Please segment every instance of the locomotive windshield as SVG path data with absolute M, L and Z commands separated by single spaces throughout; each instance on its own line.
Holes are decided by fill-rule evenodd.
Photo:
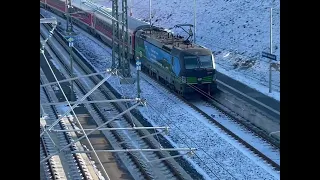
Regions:
M 213 68 L 213 64 L 212 57 L 210 56 L 186 56 L 184 57 L 185 63 L 185 68 L 188 69 L 205 68 Z

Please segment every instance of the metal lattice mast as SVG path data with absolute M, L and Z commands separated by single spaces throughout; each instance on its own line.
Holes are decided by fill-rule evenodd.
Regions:
M 72 18 L 71 17 L 72 9 L 71 11 L 72 7 L 71 0 L 65 0 L 67 1 L 66 5 L 67 3 L 67 26 L 66 31 L 69 33 L 73 32 Z
M 66 0 L 67 8 L 67 20 L 66 37 L 69 43 L 69 50 L 68 48 L 69 53 L 70 63 L 71 73 L 71 77 L 74 77 L 73 68 L 73 59 L 72 55 L 73 47 L 73 37 L 76 35 L 73 29 L 71 13 L 73 13 L 72 10 L 72 4 L 71 0 Z M 70 101 L 72 101 L 73 97 L 73 81 L 71 81 L 70 92 Z
M 128 29 L 128 17 L 127 8 L 128 8 L 127 4 L 127 0 L 122 0 L 122 37 L 122 52 L 121 63 L 122 73 L 124 77 L 130 77 L 130 66 L 128 56 L 129 52 L 128 50 L 129 46 Z
M 116 54 L 118 55 L 118 59 L 120 58 L 120 54 L 119 52 L 120 48 L 119 39 L 120 41 L 119 26 L 119 22 L 118 4 L 118 0 L 113 0 L 112 3 L 112 17 L 118 21 L 112 20 L 112 26 L 113 30 L 112 37 L 112 68 L 116 68 Z M 119 64 L 120 66 L 120 63 Z

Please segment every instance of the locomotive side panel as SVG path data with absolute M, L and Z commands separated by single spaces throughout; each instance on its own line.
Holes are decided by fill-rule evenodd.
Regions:
M 65 1 L 57 0 L 47 0 L 47 4 L 52 7 L 63 12 L 66 12 L 66 6 Z
M 95 23 L 94 27 L 97 31 L 101 33 L 101 39 L 109 45 L 112 46 L 112 22 L 111 20 L 106 18 L 107 17 L 100 17 L 102 15 L 98 15 L 99 17 L 95 16 Z M 128 49 L 129 53 L 129 58 L 132 59 L 133 57 L 133 47 L 131 46 L 133 42 L 133 38 L 132 31 L 130 28 L 128 32 L 129 40 L 128 44 L 124 44 L 130 49 Z M 121 27 L 122 26 L 119 26 L 120 32 L 119 31 L 120 36 L 122 36 Z
M 135 37 L 136 59 L 138 56 L 141 61 L 143 69 L 147 71 L 150 75 L 155 77 L 156 79 L 165 84 L 171 88 L 179 92 L 181 88 L 181 82 L 180 73 L 181 69 L 180 64 L 180 60 L 178 57 L 172 56 L 172 54 L 154 45 L 143 39 L 138 36 Z
M 73 18 L 78 20 L 84 23 L 90 27 L 92 27 L 92 14 L 88 12 L 86 12 L 76 7 L 73 7 L 73 13 L 75 13 L 70 15 L 73 17 Z

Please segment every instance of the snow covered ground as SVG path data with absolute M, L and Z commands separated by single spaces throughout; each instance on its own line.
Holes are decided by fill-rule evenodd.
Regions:
M 205 122 L 199 123 L 197 118 L 193 116 L 187 111 L 171 100 L 174 96 L 168 98 L 163 95 L 167 93 L 154 93 L 160 90 L 149 85 L 146 81 L 142 80 L 141 83 L 143 97 L 147 98 L 149 107 L 139 109 L 147 119 L 153 124 L 159 126 L 169 125 L 171 127 L 170 134 L 167 138 L 178 147 L 198 147 L 197 156 L 192 158 L 194 166 L 202 170 L 211 178 L 229 179 L 233 177 L 241 179 L 259 179 L 263 178 L 270 179 L 278 179 L 280 175 L 262 162 L 236 142 L 230 139 L 220 130 L 209 125 Z M 99 47 L 86 37 L 77 37 L 76 45 L 96 68 L 101 71 L 110 66 L 111 59 L 110 55 L 103 47 Z M 130 85 L 120 85 L 118 78 L 112 77 L 107 81 L 126 96 L 134 97 L 136 93 L 135 88 Z M 228 152 L 224 151 L 228 148 Z M 200 128 L 202 131 L 198 131 Z
M 267 165 L 258 157 L 246 149 L 219 129 L 209 124 L 206 120 L 195 116 L 184 108 L 179 102 L 173 101 L 176 97 L 163 91 L 162 88 L 152 87 L 146 80 L 141 79 L 142 96 L 146 98 L 148 103 L 147 108 L 139 108 L 142 113 L 153 125 L 160 126 L 168 125 L 171 127 L 170 134 L 166 137 L 175 147 L 197 147 L 198 149 L 195 156 L 188 160 L 193 164 L 196 169 L 208 179 L 230 179 L 234 178 L 239 179 L 280 179 L 278 172 L 274 171 L 271 167 Z M 110 67 L 111 61 L 110 53 L 111 51 L 102 45 L 98 45 L 90 39 L 82 35 L 76 37 L 75 45 L 96 68 L 98 71 L 102 71 Z M 119 79 L 115 77 L 111 77 L 108 82 L 125 96 L 135 97 L 136 89 L 133 85 L 120 85 Z
M 280 165 L 280 153 L 279 151 L 264 140 L 256 135 L 237 123 L 231 118 L 224 114 L 220 111 L 208 103 L 203 101 L 195 101 L 195 99 L 192 103 L 199 108 L 208 115 L 212 117 L 221 124 L 226 127 L 242 139 L 257 149 L 275 162 Z
M 149 83 L 142 79 L 141 82 L 142 96 L 146 98 L 148 102 L 147 108 L 139 108 L 142 113 L 153 125 L 162 126 L 171 126 L 170 133 L 167 138 L 171 141 L 178 147 L 198 147 L 197 155 L 192 159 L 195 166 L 201 169 L 212 179 L 231 179 L 234 177 L 237 179 L 279 179 L 279 174 L 250 152 L 237 142 L 231 139 L 223 132 L 219 129 L 211 125 L 204 120 L 199 122 L 199 119 L 192 115 L 179 104 L 171 100 L 177 98 L 173 95 L 168 95 L 164 92 L 161 92 L 158 88 L 150 86 Z M 99 46 L 86 37 L 80 36 L 76 38 L 75 45 L 99 71 L 102 71 L 110 66 L 111 60 L 110 54 L 104 48 Z M 135 85 L 120 85 L 118 77 L 111 77 L 108 81 L 111 85 L 124 95 L 128 97 L 135 97 L 136 91 Z
M 215 54 L 218 71 L 227 75 L 277 100 L 280 100 L 280 66 L 278 71 L 273 68 L 272 75 L 273 93 L 268 93 L 269 71 L 269 66 L 266 58 L 261 57 L 261 51 L 270 52 L 270 7 L 273 7 L 273 26 L 272 30 L 273 36 L 273 52 L 280 61 L 280 0 L 270 0 L 266 1 L 262 0 L 196 0 L 197 23 L 196 42 L 211 49 Z M 193 4 L 194 0 L 157 0 L 152 2 L 152 13 L 154 25 L 163 27 L 170 28 L 177 24 L 188 23 L 193 24 Z M 149 15 L 149 0 L 127 0 L 131 9 L 133 17 L 143 20 L 148 21 Z M 90 0 L 93 2 L 111 8 L 111 1 L 97 0 Z M 177 29 L 176 32 L 181 32 Z

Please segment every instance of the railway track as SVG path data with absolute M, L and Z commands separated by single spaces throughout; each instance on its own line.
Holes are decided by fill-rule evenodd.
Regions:
M 52 179 L 93 179 L 89 173 L 85 165 L 82 164 L 83 160 L 82 157 L 76 154 L 71 154 L 61 153 L 58 155 L 56 155 L 49 159 L 47 163 L 50 169 L 51 175 L 47 174 L 47 176 L 52 177 Z M 40 138 L 41 145 L 41 149 L 43 152 L 43 158 L 44 158 L 54 153 L 61 147 L 65 146 L 71 142 L 72 138 L 68 132 L 60 132 L 54 133 L 49 131 L 50 137 L 45 134 Z M 43 119 L 42 124 L 44 126 L 40 126 L 40 134 L 43 130 L 43 127 L 49 125 L 55 121 L 59 116 L 57 115 L 62 114 L 55 107 L 43 106 L 43 111 L 48 115 L 45 121 Z M 40 99 L 42 103 L 54 102 L 58 102 L 53 90 L 48 87 L 43 87 L 40 91 Z M 54 128 L 60 130 L 64 130 L 66 126 L 63 120 L 54 126 Z M 48 81 L 44 75 L 44 74 L 41 68 L 40 71 L 41 74 L 40 79 L 41 84 L 43 83 L 47 83 Z M 70 147 L 70 150 L 77 150 L 77 147 L 74 145 Z
M 252 145 L 240 137 L 221 123 L 220 123 L 214 118 L 207 113 L 202 110 L 189 100 L 186 99 L 181 96 L 173 91 L 168 87 L 162 84 L 162 87 L 167 91 L 172 93 L 183 103 L 200 114 L 208 120 L 208 122 L 212 123 L 213 125 L 218 127 L 247 148 L 255 154 L 260 157 L 277 170 L 280 171 L 280 165 L 279 163 L 263 153 Z M 262 132 L 258 129 L 253 129 L 256 128 L 247 124 L 242 121 L 238 120 L 232 115 L 230 115 L 230 112 L 226 112 L 227 107 L 223 106 L 222 104 L 217 101 L 213 99 L 210 100 L 206 99 L 206 100 L 199 101 L 207 104 L 209 108 L 219 111 L 227 117 L 229 117 L 229 121 L 232 121 L 238 125 L 239 129 L 243 129 L 243 131 L 247 131 L 254 137 L 258 139 L 262 142 L 268 143 L 272 148 L 273 150 L 277 151 L 280 146 L 277 142 L 272 139 L 267 137 L 267 135 Z M 151 85 L 158 88 L 157 84 L 160 84 L 153 78 L 151 78 L 145 74 L 139 76 L 144 79 Z M 217 104 L 215 105 L 211 104 L 213 100 Z
M 243 139 L 229 129 L 219 122 L 214 118 L 209 115 L 198 107 L 192 103 L 189 102 L 182 98 L 180 99 L 183 101 L 187 104 L 194 109 L 203 116 L 208 119 L 208 121 L 212 123 L 220 128 L 224 131 L 229 135 L 235 139 L 249 149 L 255 154 L 262 158 L 262 159 L 266 160 L 266 162 L 273 166 L 276 170 L 280 171 L 280 164 L 263 153 L 259 150 Z M 246 130 L 244 131 L 252 132 L 255 136 L 257 134 L 253 132 L 252 131 L 252 128 L 247 125 L 244 125 L 244 123 L 238 123 L 241 121 L 234 120 L 232 121 L 236 123 L 240 126 L 238 127 Z M 220 107 L 214 106 L 210 103 L 209 104 L 210 108 L 217 109 L 225 115 L 225 116 L 230 117 L 230 114 L 226 114 L 224 110 Z M 260 137 L 261 141 L 264 141 L 267 140 L 261 137 Z M 276 148 L 276 147 L 274 149 L 278 150 Z M 232 119 L 234 118 L 229 118 Z
M 280 141 L 277 139 L 270 136 L 263 130 L 254 125 L 253 125 L 248 121 L 241 117 L 236 113 L 232 111 L 227 107 L 221 103 L 219 99 L 214 96 L 209 97 L 205 96 L 202 95 L 203 99 L 202 97 L 204 103 L 217 109 L 227 116 L 234 120 L 235 123 L 239 124 L 239 126 L 244 128 L 254 134 L 279 150 L 280 150 Z M 217 92 L 220 93 L 225 93 L 223 92 Z
M 209 116 L 201 110 L 193 105 L 192 103 L 185 100 L 180 97 L 176 97 L 178 98 L 191 108 L 193 109 L 197 112 L 203 115 L 208 121 L 209 122 L 213 123 L 221 129 L 225 131 L 227 134 L 231 136 L 240 143 L 242 144 L 252 152 L 259 156 L 262 159 L 266 161 L 275 168 L 275 169 L 280 170 L 280 166 L 272 160 L 266 156 L 258 150 L 236 135 L 218 122 L 213 118 Z M 141 77 L 145 79 L 149 84 L 153 84 L 153 86 L 158 86 L 159 83 L 153 80 L 151 80 L 151 78 L 147 76 L 142 73 Z M 162 86 L 160 86 L 166 89 L 167 91 L 172 92 L 172 91 Z M 104 44 L 103 41 L 102 43 Z M 221 125 L 218 125 L 219 124 Z
M 280 143 L 267 135 L 259 129 L 236 118 L 228 108 L 221 104 L 218 100 L 213 97 L 209 99 L 199 93 L 205 100 L 198 101 L 208 105 L 209 108 L 220 111 L 223 114 L 231 121 L 239 126 L 239 129 L 243 129 L 243 131 L 248 131 L 254 137 L 258 138 L 262 142 L 268 143 L 275 151 L 280 151 Z M 204 117 L 210 122 L 221 129 L 240 143 L 267 162 L 277 170 L 280 171 L 280 164 L 271 158 L 266 155 L 246 141 L 240 137 L 214 118 L 204 111 L 199 108 L 199 107 L 189 100 L 186 99 L 163 84 L 162 83 L 162 87 L 167 91 L 173 94 L 182 102 L 187 106 L 191 107 L 193 109 Z M 139 76 L 144 79 L 151 85 L 155 87 L 159 87 L 156 85 L 160 83 L 154 78 L 149 76 L 144 72 L 145 74 Z
M 259 129 L 238 119 L 232 114 L 228 108 L 223 105 L 217 100 L 213 97 L 209 100 L 206 96 L 204 100 L 197 101 L 207 105 L 207 107 L 213 110 L 217 110 L 223 114 L 228 117 L 228 121 L 231 121 L 237 125 L 242 131 L 246 131 L 259 141 L 265 145 L 269 146 L 272 150 L 276 151 L 280 151 L 280 143 L 269 137 Z M 161 83 L 161 87 L 165 89 L 166 91 L 171 93 L 175 95 L 177 99 L 197 112 L 207 119 L 213 125 L 218 127 L 247 148 L 255 154 L 260 157 L 277 170 L 280 171 L 280 164 L 275 160 L 266 155 L 262 152 L 246 141 L 236 134 L 236 133 L 229 129 L 210 115 L 201 109 L 191 101 L 186 99 L 173 91 L 168 87 Z M 146 73 L 142 74 L 141 72 L 140 77 L 146 80 L 147 83 L 154 87 L 159 88 L 158 83 L 155 78 L 148 76 Z M 133 65 L 131 69 L 134 69 Z
M 172 159 L 168 159 L 149 164 L 149 161 L 157 160 L 163 158 L 170 157 L 170 154 L 166 152 L 161 151 L 159 152 L 145 152 L 119 153 L 122 160 L 135 179 L 192 179 L 179 165 L 179 164 Z M 141 137 L 150 135 L 149 131 L 143 130 L 137 130 L 133 131 L 102 131 L 111 143 L 114 149 L 135 149 L 139 148 L 148 149 L 159 148 L 159 144 L 153 137 L 149 137 L 141 139 Z M 117 103 L 99 103 L 97 104 L 86 104 L 84 105 L 88 110 L 98 125 L 110 120 L 110 116 L 113 117 L 117 115 L 125 109 L 127 109 L 123 104 Z M 99 82 L 100 82 L 102 77 L 93 77 L 86 80 L 81 79 L 74 81 L 76 94 L 82 96 Z M 133 124 L 138 127 L 142 126 L 136 118 L 129 113 L 128 113 L 123 117 L 118 118 L 117 121 L 111 122 L 106 126 L 110 128 L 114 127 L 132 127 Z M 88 98 L 88 100 L 117 99 L 106 86 L 102 85 L 102 88 L 94 91 Z M 77 75 L 93 73 L 91 69 L 87 67 L 79 58 L 75 58 L 74 68 Z M 60 69 L 66 78 L 70 78 L 70 71 L 68 62 L 65 62 L 61 56 L 63 56 L 60 51 L 61 55 L 56 53 L 56 56 L 60 57 L 58 62 L 63 69 Z M 67 47 L 60 35 L 55 34 L 54 36 L 59 43 L 65 48 Z M 52 45 L 49 41 L 49 45 L 52 46 Z M 75 54 L 74 57 L 79 56 Z
M 53 169 L 54 164 L 50 160 L 46 160 L 42 165 L 40 165 L 42 168 L 45 176 L 40 178 L 47 179 L 54 179 L 56 178 L 53 170 L 54 168 Z M 48 146 L 44 139 L 43 137 L 41 138 L 40 139 L 40 159 L 44 159 L 45 157 L 49 156 L 49 151 L 46 146 Z M 40 125 L 40 134 L 43 130 L 43 129 Z M 49 146 L 52 145 L 54 144 L 50 144 Z
M 243 129 L 243 131 L 247 131 L 251 136 L 261 142 L 265 145 L 270 147 L 269 148 L 273 150 L 278 151 L 280 147 L 280 143 L 267 135 L 267 134 L 263 132 L 259 129 L 252 125 L 248 124 L 243 121 L 238 119 L 228 108 L 221 104 L 218 100 L 214 98 L 209 100 L 208 99 L 200 101 L 209 105 L 211 109 L 220 111 L 227 117 L 229 117 L 229 120 L 238 125 L 239 129 Z M 167 91 L 174 94 L 181 101 L 187 106 L 188 106 L 205 117 L 207 121 L 218 127 L 232 137 L 237 141 L 242 144 L 252 152 L 260 157 L 277 170 L 279 171 L 280 167 L 279 163 L 268 156 L 243 139 L 235 133 L 219 122 L 195 105 L 190 101 L 182 97 L 178 94 L 173 91 L 169 88 L 162 84 L 161 86 Z M 141 73 L 140 77 L 145 80 L 149 84 L 153 86 L 158 88 L 159 82 L 154 78 L 147 75 L 147 73 Z M 132 73 L 135 69 L 132 64 Z

